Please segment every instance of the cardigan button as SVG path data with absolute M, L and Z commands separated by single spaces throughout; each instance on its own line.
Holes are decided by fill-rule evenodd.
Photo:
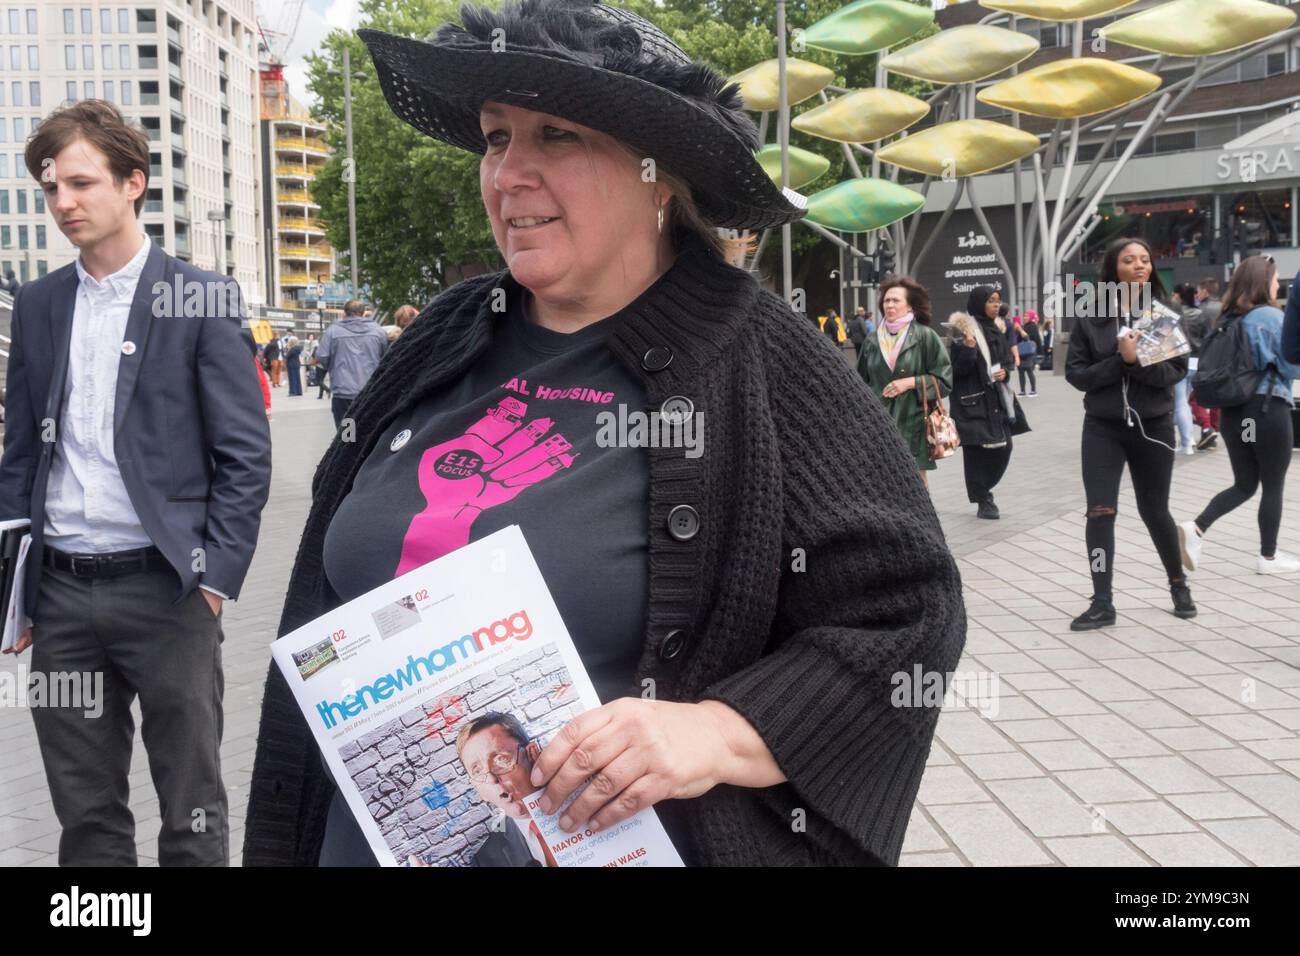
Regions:
M 679 629 L 669 632 L 659 649 L 659 657 L 665 661 L 671 661 L 680 656 L 686 645 L 687 639 L 685 632 Z
M 682 396 L 672 396 L 662 404 L 660 412 L 662 418 L 675 425 L 684 423 L 692 417 L 694 410 L 693 402 L 689 398 Z
M 691 540 L 698 532 L 700 528 L 700 518 L 697 511 L 689 505 L 678 505 L 671 510 L 668 516 L 668 529 L 670 534 L 675 540 L 683 542 Z
M 665 346 L 655 346 L 646 351 L 641 363 L 644 370 L 651 372 L 658 372 L 668 367 L 674 357 L 671 349 Z

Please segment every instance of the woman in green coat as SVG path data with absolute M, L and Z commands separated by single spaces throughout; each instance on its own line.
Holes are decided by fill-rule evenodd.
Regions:
M 882 400 L 917 462 L 923 482 L 927 480 L 925 472 L 937 466 L 930 458 L 920 389 L 924 388 L 930 408 L 952 389 L 952 369 L 948 352 L 938 334 L 930 328 L 931 314 L 929 295 L 923 287 L 908 276 L 888 278 L 880 287 L 882 318 L 875 333 L 864 343 L 858 366 L 860 375 Z

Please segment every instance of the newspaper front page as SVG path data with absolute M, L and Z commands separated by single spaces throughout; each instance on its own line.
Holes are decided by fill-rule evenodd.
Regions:
M 475 866 L 681 866 L 681 861 L 653 810 L 645 810 L 607 831 L 561 832 L 557 822 L 567 804 L 548 817 L 540 812 L 528 778 L 537 754 L 569 719 L 600 704 L 519 527 L 511 526 L 392 580 L 272 643 L 272 655 L 290 685 L 345 800 L 382 865 Z

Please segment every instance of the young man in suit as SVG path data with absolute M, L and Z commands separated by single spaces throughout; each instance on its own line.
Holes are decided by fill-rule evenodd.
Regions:
M 149 139 L 106 101 L 85 100 L 51 114 L 28 141 L 24 155 L 58 227 L 80 251 L 77 261 L 23 286 L 13 306 L 4 450 L 0 466 L 0 518 L 30 517 L 32 539 L 23 601 L 31 622 L 15 649 L 33 648 L 32 673 L 80 674 L 101 688 L 94 716 L 74 699 L 49 700 L 32 714 L 61 835 L 58 858 L 62 865 L 134 865 L 137 860 L 128 784 L 134 728 L 130 706 L 139 696 L 144 744 L 160 806 L 158 861 L 161 865 L 227 865 L 229 854 L 227 803 L 218 761 L 222 727 L 221 602 L 237 597 L 252 557 L 270 478 L 270 438 L 254 370 L 240 336 L 242 306 L 235 281 L 176 260 L 151 242 L 138 223 L 148 181 Z

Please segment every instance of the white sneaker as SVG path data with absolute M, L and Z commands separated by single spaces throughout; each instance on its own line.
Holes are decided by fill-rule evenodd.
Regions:
M 1300 560 L 1281 551 L 1277 551 L 1273 559 L 1267 559 L 1262 556 L 1257 557 L 1257 574 L 1283 574 L 1300 572 Z
M 1182 562 L 1187 571 L 1195 571 L 1198 565 L 1202 544 L 1202 536 L 1198 531 L 1194 521 L 1189 520 L 1178 524 L 1178 530 Z
M 1189 445 L 1184 446 L 1181 450 L 1181 453 L 1188 456 L 1194 455 L 1196 450 L 1194 445 Z

